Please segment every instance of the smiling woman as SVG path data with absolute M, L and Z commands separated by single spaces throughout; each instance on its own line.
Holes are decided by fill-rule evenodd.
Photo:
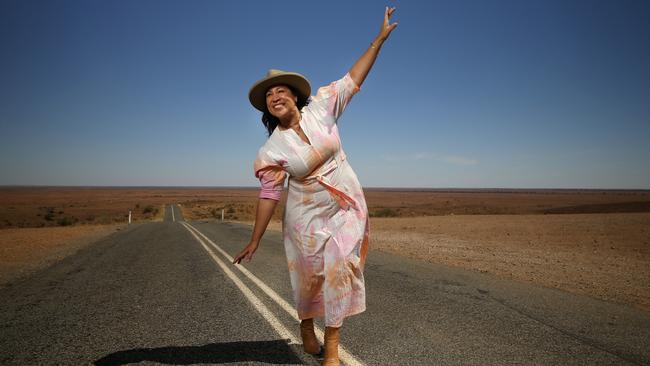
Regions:
M 363 190 L 342 149 L 337 122 L 351 99 L 360 89 L 378 54 L 381 47 L 398 23 L 389 24 L 389 19 L 396 8 L 386 8 L 379 34 L 362 55 L 342 78 L 318 89 L 312 98 L 310 82 L 301 74 L 272 69 L 250 89 L 249 98 L 252 105 L 263 113 L 262 120 L 269 133 L 269 138 L 259 151 L 254 164 L 255 176 L 260 179 L 261 187 L 251 242 L 234 258 L 233 263 L 240 263 L 243 258 L 250 262 L 279 200 L 287 175 L 289 188 L 283 223 L 283 235 L 294 299 L 301 323 L 300 328 L 305 351 L 314 354 L 321 353 L 321 348 L 314 334 L 313 317 L 323 317 L 326 326 L 324 365 L 339 365 L 338 352 L 339 330 L 345 318 L 366 311 L 365 286 L 363 272 L 368 246 L 368 211 Z
M 289 95 L 289 101 L 279 101 L 270 108 L 264 108 L 262 119 L 263 124 L 267 128 L 269 137 L 275 129 L 280 124 L 280 120 L 277 115 L 283 115 L 292 110 L 292 105 L 287 103 L 293 99 L 293 103 L 297 109 L 301 110 L 309 103 L 309 99 L 305 98 L 298 99 L 299 92 L 294 88 L 288 85 L 279 85 L 269 89 L 266 95 L 266 99 L 273 98 L 278 95 Z M 278 70 L 273 70 L 277 72 L 282 72 Z M 273 113 L 270 112 L 272 108 Z

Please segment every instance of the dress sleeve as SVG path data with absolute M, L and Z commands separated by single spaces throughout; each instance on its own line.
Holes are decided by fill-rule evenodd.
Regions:
M 255 175 L 260 181 L 261 187 L 259 195 L 259 198 L 267 198 L 279 201 L 284 187 L 286 173 L 281 163 L 274 159 L 270 153 L 266 151 L 263 146 L 260 150 L 254 164 L 254 171 Z
M 318 89 L 317 93 L 311 100 L 309 106 L 324 111 L 326 115 L 334 117 L 335 122 L 343 112 L 354 94 L 360 91 L 360 87 L 353 80 L 348 72 L 340 79 Z

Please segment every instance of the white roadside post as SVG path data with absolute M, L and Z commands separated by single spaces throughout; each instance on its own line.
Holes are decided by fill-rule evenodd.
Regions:
M 128 222 L 130 225 L 131 221 L 131 210 L 129 210 Z
M 221 220 L 223 223 L 224 219 L 224 211 L 226 210 L 222 209 L 221 216 Z

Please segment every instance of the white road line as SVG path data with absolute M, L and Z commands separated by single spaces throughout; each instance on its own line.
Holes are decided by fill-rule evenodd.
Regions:
M 280 336 L 284 339 L 289 339 L 291 344 L 301 344 L 298 340 L 275 316 L 253 293 L 227 266 L 227 265 L 212 252 L 200 237 L 199 237 L 190 229 L 186 227 L 186 228 L 204 248 L 212 258 L 224 272 L 235 284 L 246 297 L 253 305 L 258 312 L 263 316 Z M 184 225 L 187 223 L 180 222 Z
M 255 284 L 293 318 L 299 322 L 300 320 L 295 309 L 278 294 L 243 266 L 240 265 L 235 267 L 238 269 Z M 354 356 L 344 347 L 340 344 L 339 349 L 339 359 L 349 366 L 365 366 L 365 364 Z M 189 223 L 184 222 L 185 225 L 195 231 L 216 249 L 221 255 L 225 257 L 228 263 L 232 263 L 233 258 L 226 252 L 201 232 Z M 316 335 L 322 344 L 324 337 L 324 333 L 318 326 L 314 326 Z
M 173 205 L 170 205 L 172 216 L 173 222 L 175 222 L 175 218 L 174 213 Z
M 244 267 L 240 265 L 235 267 L 238 269 L 272 299 L 291 316 L 296 320 L 299 320 L 297 312 L 292 305 L 287 302 L 278 294 Z M 186 224 L 192 228 L 216 249 L 220 254 L 224 256 L 229 263 L 232 263 L 234 258 L 232 257 L 215 243 L 189 223 Z

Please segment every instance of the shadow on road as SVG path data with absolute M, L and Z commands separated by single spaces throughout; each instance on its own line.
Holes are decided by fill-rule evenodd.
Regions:
M 206 344 L 202 346 L 174 346 L 154 348 L 141 348 L 115 352 L 107 355 L 95 361 L 94 365 L 102 366 L 121 365 L 146 361 L 151 361 L 166 364 L 179 365 L 209 363 L 223 363 L 253 361 L 275 364 L 299 364 L 303 363 L 292 350 L 286 340 L 274 340 L 272 341 L 248 341 Z

